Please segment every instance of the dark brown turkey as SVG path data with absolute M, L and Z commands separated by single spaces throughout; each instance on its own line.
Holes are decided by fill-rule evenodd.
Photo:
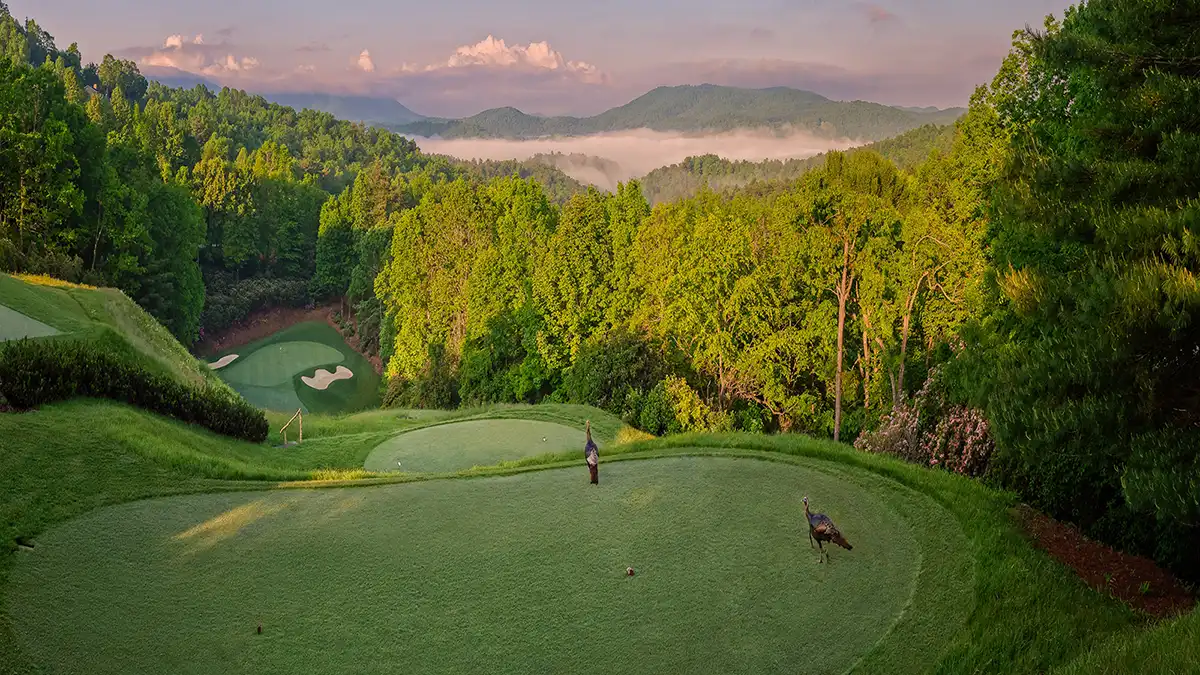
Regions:
M 804 496 L 803 500 L 807 522 L 809 527 L 810 547 L 815 539 L 824 559 L 828 559 L 828 554 L 823 547 L 823 542 L 832 542 L 848 550 L 852 550 L 852 546 L 843 536 L 829 517 L 824 514 L 818 513 L 814 514 L 810 512 L 808 496 Z

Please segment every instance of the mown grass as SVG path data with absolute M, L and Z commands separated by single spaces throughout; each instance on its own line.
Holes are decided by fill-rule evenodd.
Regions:
M 0 303 L 25 315 L 59 330 L 62 334 L 39 339 L 78 339 L 93 342 L 131 360 L 145 368 L 194 385 L 226 386 L 205 364 L 194 357 L 162 325 L 119 290 L 30 283 L 0 272 Z
M 381 377 L 364 357 L 349 346 L 339 332 L 324 322 L 304 322 L 289 327 L 259 341 L 219 352 L 211 357 L 212 362 L 227 354 L 238 354 L 238 359 L 216 372 L 251 402 L 264 409 L 293 413 L 300 405 L 314 413 L 344 413 L 379 407 Z M 297 354 L 298 362 L 293 367 L 266 357 L 264 350 L 288 343 L 312 343 L 314 357 L 303 362 L 303 349 Z M 312 376 L 318 367 L 334 372 L 339 365 L 349 368 L 354 375 L 350 379 L 335 381 L 326 390 L 316 390 L 303 383 L 302 376 Z
M 922 496 L 907 507 L 915 530 L 927 539 L 923 593 L 913 595 L 914 612 L 904 614 L 910 638 L 894 644 L 893 649 L 929 653 L 918 638 L 925 633 L 919 619 L 946 605 L 938 596 L 966 575 L 954 568 L 952 552 L 965 550 L 971 563 L 971 602 L 961 603 L 966 622 L 923 671 L 947 673 L 1046 673 L 1062 667 L 1066 673 L 1200 672 L 1200 657 L 1195 648 L 1196 616 L 1153 628 L 1125 606 L 1086 587 L 1065 568 L 1029 545 L 1007 512 L 1016 500 L 964 478 L 854 451 L 844 446 L 795 436 L 770 437 L 732 434 L 715 436 L 682 436 L 608 447 L 602 455 L 602 476 L 613 475 L 620 460 L 659 458 L 675 455 L 741 457 L 778 462 L 822 460 L 830 463 L 850 481 L 882 481 L 873 495 L 906 488 Z M 579 420 L 596 412 L 568 407 L 514 408 L 446 414 L 383 411 L 332 418 L 308 416 L 305 444 L 284 449 L 238 443 L 113 403 L 76 401 L 21 415 L 0 414 L 0 543 L 0 595 L 12 564 L 16 540 L 34 541 L 51 526 L 103 506 L 163 495 L 290 486 L 312 486 L 312 478 L 340 478 L 319 484 L 325 486 L 428 480 L 431 476 L 403 474 L 348 480 L 366 475 L 355 469 L 375 442 L 398 429 L 485 414 L 536 419 Z M 499 476 L 568 466 L 582 473 L 578 451 L 536 456 L 453 474 L 465 477 Z M 28 655 L 17 650 L 9 616 L 0 615 L 0 673 L 28 672 Z M 865 672 L 879 672 L 890 663 L 886 652 L 876 652 L 861 664 Z M 592 418 L 598 433 L 607 425 L 612 438 L 620 431 L 619 421 Z M 942 535 L 947 525 L 963 533 L 960 541 Z
M 467 672 L 485 658 L 490 672 L 791 672 L 842 673 L 877 644 L 904 609 L 921 563 L 918 545 L 900 513 L 859 485 L 805 466 L 773 466 L 748 460 L 678 458 L 611 465 L 602 490 L 588 484 L 586 471 L 543 471 L 506 479 L 449 481 L 378 488 L 195 496 L 126 505 L 90 515 L 44 536 L 45 553 L 26 554 L 11 583 L 14 611 L 25 637 L 54 633 L 54 643 L 32 640 L 38 660 L 68 669 L 87 662 L 90 672 L 167 672 L 181 655 L 195 655 L 190 672 Z M 798 483 L 823 496 L 834 517 L 862 540 L 852 555 L 840 550 L 823 566 L 797 523 Z M 957 626 L 938 624 L 922 641 L 935 652 Z M 820 650 L 812 650 L 805 637 L 823 630 L 841 636 Z M 581 633 L 604 650 L 572 648 Z M 623 576 L 627 564 L 639 571 L 633 579 Z M 265 639 L 254 633 L 262 620 Z

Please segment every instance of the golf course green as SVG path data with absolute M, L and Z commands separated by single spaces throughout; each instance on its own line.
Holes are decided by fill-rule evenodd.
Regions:
M 578 449 L 581 458 L 586 439 L 584 431 L 554 422 L 522 419 L 481 419 L 458 421 L 415 429 L 401 433 L 376 447 L 364 462 L 364 468 L 370 471 L 449 472 L 468 469 L 474 466 L 489 466 L 534 455 Z M 597 445 L 603 448 L 603 442 L 595 437 Z
M 0 341 L 45 337 L 59 334 L 58 330 L 8 307 L 0 304 Z
M 605 463 L 600 486 L 589 485 L 583 466 L 472 480 L 442 480 L 388 486 L 189 495 L 134 502 L 96 510 L 44 532 L 34 549 L 20 552 L 11 575 L 6 608 L 25 653 L 57 673 L 468 672 L 487 665 L 490 672 L 776 672 L 843 673 L 857 665 L 866 672 L 920 672 L 932 665 L 961 629 L 974 598 L 969 548 L 956 520 L 928 497 L 873 474 L 807 458 L 786 462 L 683 456 Z M 855 550 L 835 549 L 824 565 L 807 539 L 800 499 L 806 495 L 837 522 Z
M 338 413 L 352 412 L 378 406 L 380 377 L 366 359 L 351 348 L 334 328 L 323 322 L 303 322 L 248 345 L 225 350 L 210 357 L 210 367 L 233 388 L 255 406 L 267 410 L 292 412 L 302 408 L 305 412 Z M 338 376 L 332 379 L 327 376 L 336 372 Z

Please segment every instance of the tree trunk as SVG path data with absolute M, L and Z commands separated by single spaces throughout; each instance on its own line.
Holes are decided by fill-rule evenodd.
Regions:
M 907 345 L 909 334 L 911 319 L 911 308 L 904 316 L 902 320 L 901 350 L 899 367 L 898 368 L 897 387 L 901 400 L 906 399 L 904 385 Z
M 863 342 L 863 356 L 860 362 L 863 382 L 864 410 L 869 410 L 869 383 L 870 351 L 867 332 L 865 329 L 862 334 Z
M 838 323 L 837 346 L 837 370 L 835 374 L 835 426 L 833 438 L 835 442 L 839 441 L 842 412 L 842 375 L 844 352 L 844 331 L 846 308 L 849 292 L 848 284 L 849 272 L 849 249 L 850 243 L 847 239 L 843 244 L 843 264 L 841 280 L 838 290 Z

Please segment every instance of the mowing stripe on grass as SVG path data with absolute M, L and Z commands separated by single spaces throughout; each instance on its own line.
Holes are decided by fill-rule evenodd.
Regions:
M 61 332 L 48 325 L 5 306 L 0 304 L 0 341 L 15 340 L 26 338 L 36 338 L 56 335 Z
M 924 545 L 891 490 L 823 471 L 820 462 L 779 463 L 740 459 L 685 457 L 611 463 L 598 486 L 588 484 L 585 470 L 549 470 L 507 477 L 363 488 L 199 495 L 138 502 L 95 511 L 43 534 L 34 550 L 21 553 L 12 577 L 8 608 L 22 643 L 38 663 L 63 672 L 173 672 L 185 664 L 192 673 L 323 672 L 467 672 L 486 662 L 493 672 L 844 672 L 896 634 L 919 594 Z M 834 519 L 856 548 L 834 550 L 827 566 L 808 545 L 800 498 L 805 494 Z M 930 620 L 898 637 L 919 644 L 895 657 L 926 661 L 960 631 L 956 612 L 927 611 Z M 935 610 L 947 603 L 968 607 L 958 595 L 932 594 Z M 934 505 L 915 517 L 954 520 Z M 915 672 L 914 664 L 891 661 L 889 672 Z

